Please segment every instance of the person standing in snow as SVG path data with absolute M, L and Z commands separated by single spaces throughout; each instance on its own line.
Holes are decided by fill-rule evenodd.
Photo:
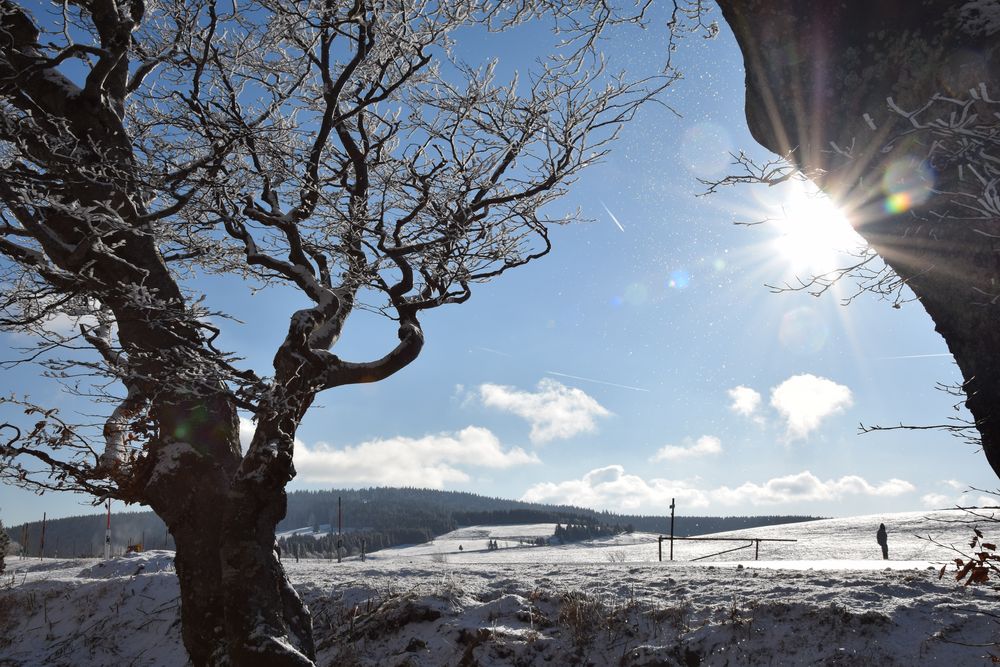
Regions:
M 877 542 L 881 547 L 883 559 L 888 560 L 887 533 L 884 523 L 880 525 L 876 535 Z

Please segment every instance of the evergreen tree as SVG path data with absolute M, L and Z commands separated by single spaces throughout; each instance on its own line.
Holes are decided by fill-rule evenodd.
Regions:
M 4 528 L 2 520 L 0 520 L 0 575 L 5 571 L 5 557 L 10 544 L 10 540 Z

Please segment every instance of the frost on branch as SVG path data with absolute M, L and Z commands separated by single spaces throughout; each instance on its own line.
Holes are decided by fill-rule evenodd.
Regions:
M 33 16 L 24 5 L 0 0 L 0 328 L 34 337 L 14 363 L 38 363 L 64 390 L 97 406 L 80 424 L 63 422 L 60 413 L 22 398 L 6 400 L 12 439 L 3 452 L 0 477 L 29 489 L 73 489 L 152 506 L 176 537 L 186 647 L 194 664 L 230 662 L 304 665 L 314 655 L 307 609 L 293 596 L 272 550 L 274 526 L 284 512 L 284 485 L 293 477 L 295 430 L 320 391 L 343 385 L 381 381 L 412 363 L 424 346 L 423 312 L 468 300 L 476 286 L 548 254 L 550 227 L 578 217 L 552 208 L 584 168 L 603 159 L 621 127 L 676 79 L 676 71 L 659 67 L 638 75 L 616 72 L 601 52 L 603 32 L 645 27 L 648 2 L 613 4 L 573 0 L 309 3 L 261 0 L 248 9 L 238 2 L 143 3 L 138 0 L 66 3 Z M 253 368 L 223 346 L 232 315 L 205 307 L 203 275 L 237 276 L 250 292 L 279 285 L 300 295 L 269 367 Z M 500 32 L 533 21 L 558 34 L 539 60 L 514 77 L 500 78 L 494 63 L 466 63 L 452 41 L 479 31 Z M 337 346 L 356 309 L 383 315 L 398 337 L 372 359 L 344 359 Z M 41 324 L 86 305 L 90 310 L 55 336 Z M 674 18 L 700 22 L 702 3 L 674 3 Z M 254 417 L 254 435 L 244 454 L 239 443 L 240 413 Z

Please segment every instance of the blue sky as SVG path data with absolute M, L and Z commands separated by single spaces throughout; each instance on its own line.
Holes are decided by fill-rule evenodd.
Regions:
M 761 159 L 771 157 L 750 137 L 743 115 L 743 67 L 735 41 L 724 23 L 718 39 L 687 38 L 675 55 L 685 75 L 665 99 L 682 116 L 651 106 L 624 130 L 609 159 L 586 172 L 554 211 L 579 209 L 594 221 L 557 228 L 551 255 L 475 290 L 470 302 L 424 315 L 426 345 L 420 359 L 386 382 L 332 390 L 322 395 L 300 428 L 293 489 L 405 484 L 646 514 L 664 514 L 675 496 L 680 514 L 806 514 L 835 516 L 947 506 L 979 498 L 968 487 L 993 488 L 996 480 L 979 451 L 944 433 L 903 431 L 857 435 L 858 424 L 939 423 L 955 415 L 954 398 L 934 389 L 936 382 L 954 383 L 960 376 L 932 322 L 915 302 L 896 309 L 868 294 L 843 308 L 839 297 L 854 291 L 851 282 L 818 298 L 801 292 L 773 294 L 764 286 L 835 267 L 829 243 L 851 243 L 848 233 L 829 222 L 836 214 L 796 188 L 743 187 L 701 198 L 698 177 L 721 177 L 727 170 L 727 151 L 743 150 Z M 250 295 L 236 280 L 201 279 L 210 306 L 233 311 L 246 324 L 225 326 L 224 344 L 264 373 L 300 296 L 281 290 Z M 0 489 L 0 516 L 7 524 L 92 511 L 85 499 L 64 494 L 35 495 L 3 485 Z M 361 312 L 349 322 L 340 356 L 359 360 L 383 354 L 396 340 L 392 324 Z M 86 404 L 61 396 L 56 386 L 37 379 L 37 368 L 6 372 L 7 387 L 71 410 L 86 411 Z M 609 54 L 640 65 L 662 58 L 663 26 L 655 25 L 643 39 L 605 45 Z M 519 32 L 502 44 L 512 52 L 530 48 L 530 33 Z M 784 215 L 788 220 L 749 228 L 732 222 Z M 9 334 L 0 342 L 5 348 L 19 343 Z

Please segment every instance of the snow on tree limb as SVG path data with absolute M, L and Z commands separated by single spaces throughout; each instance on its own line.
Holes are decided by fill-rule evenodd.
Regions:
M 610 71 L 599 51 L 601 34 L 611 26 L 645 25 L 648 0 L 620 6 L 576 0 L 485 0 L 329 3 L 259 0 L 252 9 L 210 0 L 143 5 L 139 0 L 64 3 L 62 11 L 34 16 L 16 2 L 0 0 L 0 277 L 0 328 L 37 337 L 24 354 L 67 391 L 103 406 L 88 423 L 68 423 L 53 410 L 14 396 L 0 401 L 35 427 L 11 424 L 13 438 L 0 452 L 0 479 L 38 490 L 69 489 L 153 506 L 176 537 L 187 647 L 195 664 L 213 662 L 226 652 L 235 665 L 261 649 L 274 664 L 306 664 L 314 653 L 307 610 L 295 598 L 269 547 L 293 468 L 295 430 L 319 392 L 339 385 L 380 381 L 410 364 L 423 349 L 422 311 L 469 300 L 474 286 L 545 256 L 551 248 L 548 228 L 577 218 L 548 212 L 581 172 L 605 156 L 620 128 L 678 77 L 670 68 L 635 76 Z M 268 369 L 251 369 L 223 347 L 226 333 L 200 299 L 198 273 L 240 276 L 251 290 L 282 284 L 306 296 L 309 305 L 289 314 L 288 330 Z M 460 30 L 499 31 L 540 20 L 559 33 L 555 53 L 510 80 L 500 80 L 493 64 L 468 65 L 456 56 L 452 41 Z M 343 360 L 334 351 L 356 309 L 382 314 L 399 339 L 372 360 Z M 251 444 L 241 452 L 238 409 L 254 414 L 256 425 Z M 74 320 L 63 332 L 46 331 L 43 324 L 56 315 Z M 247 579 L 274 583 L 251 590 L 236 584 Z

